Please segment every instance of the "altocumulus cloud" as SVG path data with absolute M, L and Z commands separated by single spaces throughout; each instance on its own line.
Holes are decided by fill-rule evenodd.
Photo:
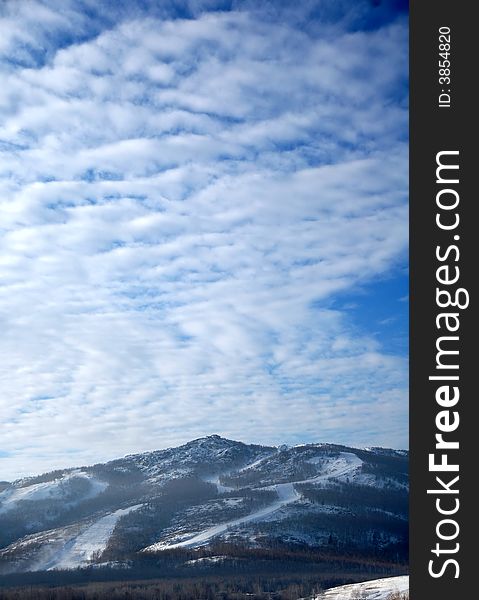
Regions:
M 377 7 L 367 2 L 110 2 L 21 0 L 2 3 L 1 43 L 2 65 L 0 148 L 1 233 L 0 264 L 2 479 L 57 467 L 94 462 L 131 452 L 166 447 L 210 432 L 261 443 L 324 441 L 405 446 L 407 435 L 407 356 L 386 350 L 380 339 L 359 328 L 334 300 L 402 271 L 407 263 L 407 22 L 391 1 Z

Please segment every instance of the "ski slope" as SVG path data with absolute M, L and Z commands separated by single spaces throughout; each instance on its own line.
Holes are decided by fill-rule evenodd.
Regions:
M 81 497 L 82 500 L 96 496 L 105 490 L 108 484 L 97 479 L 85 472 L 81 471 L 73 471 L 51 481 L 19 487 L 10 487 L 0 493 L 0 513 L 9 511 L 16 508 L 19 502 L 24 501 L 34 501 L 62 499 L 68 495 L 68 487 L 73 479 L 83 479 L 88 481 L 90 485 L 88 492 Z
M 361 466 L 362 462 L 355 454 L 343 452 L 339 456 L 325 473 L 309 479 L 299 481 L 268 486 L 260 489 L 276 491 L 278 499 L 269 505 L 249 514 L 211 527 L 179 541 L 170 540 L 156 543 L 144 549 L 147 553 L 174 548 L 192 548 L 204 545 L 213 538 L 226 532 L 231 528 L 267 518 L 281 508 L 298 500 L 300 495 L 295 488 L 295 484 L 312 483 L 316 484 L 326 481 L 331 477 L 338 477 L 345 476 Z
M 77 536 L 65 542 L 63 546 L 51 556 L 36 565 L 35 570 L 75 569 L 79 567 L 84 566 L 91 560 L 94 554 L 98 554 L 104 551 L 119 519 L 142 506 L 143 505 L 136 505 L 125 509 L 120 509 L 101 518 L 89 526 L 81 533 Z
M 224 533 L 230 528 L 254 521 L 263 519 L 286 504 L 293 502 L 299 498 L 299 494 L 296 492 L 292 483 L 287 483 L 274 486 L 278 493 L 279 499 L 273 503 L 248 515 L 222 523 L 218 525 L 210 527 L 193 536 L 176 543 L 166 542 L 160 542 L 147 547 L 144 551 L 155 551 L 176 548 L 190 548 L 202 546 L 214 537 Z

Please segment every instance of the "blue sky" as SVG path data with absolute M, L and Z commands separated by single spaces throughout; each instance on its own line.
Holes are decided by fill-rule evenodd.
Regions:
M 18 0 L 3 3 L 0 9 L 0 49 L 3 86 L 0 90 L 0 236 L 1 402 L 0 480 L 65 466 L 92 463 L 135 452 L 179 444 L 212 432 L 248 442 L 280 444 L 325 441 L 359 445 L 407 446 L 407 291 L 408 149 L 407 14 L 404 2 L 310 0 L 305 2 L 132 0 L 124 3 L 90 0 Z

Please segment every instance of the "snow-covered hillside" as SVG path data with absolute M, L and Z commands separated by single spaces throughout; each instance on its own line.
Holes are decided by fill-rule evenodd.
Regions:
M 354 476 L 363 463 L 355 454 L 342 452 L 333 460 L 324 461 L 327 465 L 322 465 L 324 473 L 308 479 L 291 482 L 258 487 L 257 490 L 265 490 L 273 492 L 277 498 L 269 504 L 239 518 L 228 520 L 220 524 L 215 525 L 193 535 L 179 536 L 152 545 L 144 550 L 151 552 L 164 549 L 169 549 L 181 547 L 192 548 L 198 547 L 207 543 L 212 539 L 240 526 L 264 520 L 270 517 L 280 509 L 301 499 L 301 495 L 296 489 L 295 484 L 313 484 L 318 485 L 327 481 L 332 477 L 341 478 L 349 475 Z M 253 468 L 266 460 L 262 459 L 238 471 L 241 473 Z M 320 464 L 320 460 L 315 460 L 314 464 Z M 227 491 L 235 488 L 223 488 Z
M 379 579 L 355 584 L 337 587 L 331 589 L 315 597 L 315 600 L 390 600 L 402 600 L 408 598 L 409 584 L 409 576 L 399 576 Z M 403 596 L 398 599 L 398 595 Z
M 280 448 L 249 445 L 215 436 L 208 436 L 176 448 L 130 456 L 104 464 L 61 471 L 9 484 L 0 494 L 0 573 L 34 570 L 71 569 L 105 561 L 120 561 L 134 555 L 141 557 L 175 549 L 195 550 L 223 542 L 255 548 L 286 544 L 293 548 L 306 546 L 340 551 L 344 547 L 388 554 L 404 553 L 407 540 L 407 454 L 390 450 L 363 450 L 328 444 L 313 444 Z
M 88 564 L 95 555 L 104 551 L 115 527 L 119 519 L 123 516 L 141 507 L 141 504 L 124 509 L 120 509 L 110 514 L 107 514 L 86 527 L 79 535 L 71 539 L 61 547 L 58 553 L 51 557 L 42 564 L 36 564 L 36 570 L 69 569 L 73 569 Z
M 38 483 L 31 483 L 27 480 L 21 481 L 11 486 L 7 487 L 4 491 L 0 493 L 0 513 L 17 508 L 19 503 L 26 501 L 34 502 L 44 500 L 57 500 L 74 503 L 93 497 L 104 491 L 107 486 L 106 483 L 95 478 L 89 473 L 79 470 L 72 470 L 52 480 Z

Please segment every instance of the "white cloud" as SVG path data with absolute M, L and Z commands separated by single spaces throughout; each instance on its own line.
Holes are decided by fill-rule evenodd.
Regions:
M 0 405 L 4 477 L 114 457 L 129 452 L 175 444 L 214 431 L 251 442 L 320 441 L 406 445 L 406 357 L 389 354 L 370 336 L 358 333 L 347 314 L 332 306 L 332 298 L 394 271 L 404 261 L 407 242 L 407 146 L 404 140 L 407 117 L 402 80 L 406 71 L 406 26 L 400 21 L 369 32 L 347 32 L 339 27 L 312 35 L 284 21 L 262 21 L 249 11 L 201 14 L 192 20 L 161 19 L 136 14 L 84 41 L 60 47 L 54 35 L 46 37 L 48 27 L 66 31 L 65 15 L 72 11 L 72 22 L 85 22 L 72 1 L 63 15 L 34 2 L 41 23 L 29 30 L 30 17 L 21 9 L 6 17 L 16 28 L 2 48 L 18 59 L 21 45 L 43 43 L 48 48 L 41 64 L 32 59 L 5 70 L 6 85 L 0 92 L 2 160 L 1 165 L 0 317 L 2 321 L 2 401 Z

